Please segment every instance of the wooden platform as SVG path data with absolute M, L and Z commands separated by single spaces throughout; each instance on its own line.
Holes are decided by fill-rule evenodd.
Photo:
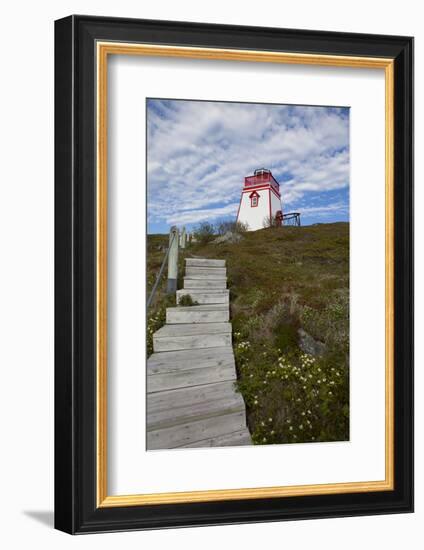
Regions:
M 200 305 L 167 308 L 167 324 L 153 335 L 154 352 L 147 361 L 147 446 L 148 450 L 159 449 L 252 445 L 251 438 L 246 425 L 245 405 L 241 394 L 235 391 L 236 372 L 231 337 L 232 331 L 229 319 L 229 292 L 226 288 L 226 269 L 224 260 L 189 258 L 186 262 L 186 276 L 184 280 L 184 289 L 177 291 L 177 302 L 182 295 L 189 295 Z

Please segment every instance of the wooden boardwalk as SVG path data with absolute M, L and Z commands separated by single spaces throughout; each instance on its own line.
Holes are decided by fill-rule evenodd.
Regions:
M 147 361 L 147 446 L 148 450 L 190 447 L 210 447 L 248 445 L 252 444 L 246 421 L 245 405 L 241 394 L 235 391 L 236 370 L 232 345 L 232 332 L 229 320 L 229 291 L 227 285 L 225 261 L 190 258 L 186 260 L 186 272 L 183 289 L 177 291 L 177 304 L 182 295 L 190 295 L 199 305 L 184 307 L 180 306 L 167 309 L 166 324 L 153 335 L 154 352 Z

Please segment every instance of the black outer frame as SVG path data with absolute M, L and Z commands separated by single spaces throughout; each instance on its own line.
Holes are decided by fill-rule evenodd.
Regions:
M 408 37 L 339 33 L 330 32 L 81 16 L 71 16 L 55 22 L 55 527 L 71 534 L 143 529 L 395 513 L 413 511 L 413 38 Z M 294 52 L 371 57 L 395 58 L 395 389 L 395 491 L 180 504 L 96 508 L 96 171 L 95 40 Z

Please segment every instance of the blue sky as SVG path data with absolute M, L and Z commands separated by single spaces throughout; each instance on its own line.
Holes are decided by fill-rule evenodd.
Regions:
M 148 233 L 166 233 L 171 225 L 185 226 L 188 230 L 200 222 L 236 218 L 244 177 L 253 174 L 255 169 L 263 167 L 270 169 L 280 185 L 283 212 L 300 211 L 303 225 L 349 220 L 349 109 L 344 107 L 323 107 L 177 100 L 147 99 L 147 193 Z

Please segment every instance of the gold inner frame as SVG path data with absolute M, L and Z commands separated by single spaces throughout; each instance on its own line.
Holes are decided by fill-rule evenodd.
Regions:
M 188 47 L 98 41 L 96 45 L 97 65 L 97 256 L 97 415 L 97 507 L 110 507 L 264 498 L 332 494 L 394 490 L 394 255 L 394 60 L 389 58 L 378 58 L 290 53 L 227 49 Z M 108 496 L 107 489 L 107 63 L 109 55 L 130 55 L 257 62 L 380 69 L 385 71 L 385 298 L 385 480 L 375 481 L 228 489 Z

